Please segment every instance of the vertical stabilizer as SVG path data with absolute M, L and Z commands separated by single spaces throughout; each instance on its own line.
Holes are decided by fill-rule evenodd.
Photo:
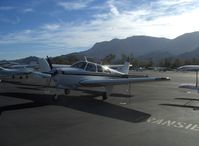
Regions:
M 130 63 L 129 62 L 125 62 L 123 67 L 121 68 L 121 72 L 127 74 L 129 73 L 129 69 Z
M 120 69 L 119 71 L 125 74 L 128 74 L 129 72 L 129 68 L 130 66 L 129 57 L 126 62 L 124 64 Z
M 39 67 L 41 72 L 50 72 L 51 70 L 51 68 L 47 60 L 43 58 L 39 59 L 38 58 Z

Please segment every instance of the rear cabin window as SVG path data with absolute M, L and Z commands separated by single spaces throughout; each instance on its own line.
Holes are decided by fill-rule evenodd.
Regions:
M 88 63 L 86 69 L 86 71 L 96 72 L 96 65 L 94 64 Z
M 103 70 L 102 66 L 98 65 L 97 66 L 97 71 L 99 72 L 103 72 Z

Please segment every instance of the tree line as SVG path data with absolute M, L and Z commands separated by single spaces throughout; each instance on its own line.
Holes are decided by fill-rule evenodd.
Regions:
M 181 66 L 186 65 L 191 65 L 189 64 L 195 65 L 199 65 L 199 58 L 193 58 L 189 59 L 179 58 L 171 57 L 165 58 L 158 60 L 152 59 L 154 58 L 146 59 L 140 59 L 133 56 L 135 55 L 131 54 L 128 56 L 124 54 L 122 54 L 120 59 L 115 60 L 115 58 L 116 58 L 114 54 L 109 54 L 111 55 L 107 55 L 103 60 L 106 64 L 123 64 L 128 57 L 130 58 L 130 63 L 135 67 L 146 67 L 144 68 L 153 67 L 166 67 L 171 69 L 175 69 Z

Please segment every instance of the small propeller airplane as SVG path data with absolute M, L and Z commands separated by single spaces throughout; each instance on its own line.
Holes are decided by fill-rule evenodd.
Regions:
M 49 58 L 45 59 L 43 58 L 39 60 L 40 72 L 32 72 L 28 74 L 33 74 L 34 76 L 38 76 L 38 78 L 48 78 L 50 82 L 46 86 L 50 85 L 51 82 L 54 82 L 54 87 L 57 89 L 63 89 L 65 92 L 65 94 L 69 94 L 71 90 L 75 90 L 81 87 L 104 87 L 105 91 L 102 96 L 105 101 L 111 93 L 114 86 L 116 85 L 129 84 L 138 82 L 157 81 L 170 80 L 170 78 L 168 77 L 134 77 L 130 75 L 128 75 L 130 63 L 127 60 L 124 64 L 123 67 L 120 67 L 120 71 L 115 70 L 103 65 L 88 61 L 85 58 L 85 61 L 80 61 L 76 63 L 75 63 L 69 67 L 61 68 L 53 68 L 53 66 Z M 54 97 L 54 100 L 57 100 L 59 95 L 57 92 Z M 26 72 L 20 72 L 20 74 L 26 74 Z M 1 75 L 1 70 L 0 73 Z M 16 74 L 17 76 L 17 71 Z

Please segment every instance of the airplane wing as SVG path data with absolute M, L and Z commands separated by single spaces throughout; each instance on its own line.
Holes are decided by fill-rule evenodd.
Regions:
M 198 88 L 195 84 L 182 84 L 178 87 L 181 88 L 190 89 L 195 90 L 199 90 L 199 86 Z
M 90 86 L 94 87 L 103 86 L 118 85 L 132 83 L 140 82 L 155 81 L 159 81 L 170 80 L 170 78 L 168 77 L 163 78 L 157 77 L 141 77 L 139 78 L 126 78 L 112 79 L 96 80 L 86 80 L 80 81 L 80 84 L 83 86 Z
M 4 69 L 4 70 L 0 72 L 0 79 L 3 79 L 14 76 L 21 76 L 28 75 L 32 75 L 39 78 L 50 78 L 51 76 L 51 74 L 49 74 L 40 72 L 25 70 L 27 71 L 18 71 L 14 70 Z
M 186 66 L 182 66 L 177 69 L 177 70 L 182 71 L 199 71 L 199 65 L 184 65 Z
M 71 67 L 71 65 L 67 65 L 63 64 L 65 65 L 61 64 L 52 64 L 52 67 L 57 69 L 58 68 L 67 68 Z
M 115 64 L 117 65 L 104 65 L 107 66 L 110 68 L 116 69 L 124 66 L 123 64 L 117 64 L 119 65 Z M 130 64 L 129 67 L 132 67 L 132 64 Z
M 45 73 L 39 72 L 32 72 L 31 75 L 38 78 L 51 78 L 52 76 L 53 75 Z
M 0 78 L 9 77 L 17 75 L 27 75 L 31 73 L 32 72 L 8 72 L 4 73 L 0 73 Z

